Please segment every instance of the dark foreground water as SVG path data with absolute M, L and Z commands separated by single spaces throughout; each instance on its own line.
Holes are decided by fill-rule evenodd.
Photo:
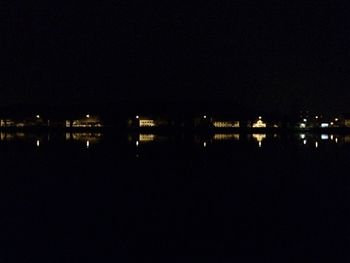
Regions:
M 1 262 L 145 262 L 149 260 L 167 262 L 348 262 L 350 258 L 350 175 L 350 137 L 342 135 L 281 134 L 217 134 L 197 136 L 192 134 L 165 136 L 150 134 L 47 134 L 1 133 L 0 150 L 0 186 Z

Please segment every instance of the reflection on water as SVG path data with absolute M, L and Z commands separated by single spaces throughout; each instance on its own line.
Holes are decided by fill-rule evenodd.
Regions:
M 154 134 L 139 134 L 139 141 L 142 142 L 146 143 L 147 142 L 151 142 L 156 140 L 156 135 Z
M 141 147 L 144 145 L 154 145 L 158 144 L 166 147 L 166 145 L 175 145 L 180 142 L 187 144 L 193 144 L 205 148 L 217 145 L 219 147 L 226 144 L 234 147 L 240 145 L 255 145 L 255 147 L 262 148 L 272 145 L 276 145 L 289 142 L 305 147 L 318 148 L 328 145 L 343 145 L 350 144 L 350 135 L 332 134 L 323 134 L 303 133 L 297 134 L 291 133 L 285 134 L 253 133 L 255 134 L 244 133 L 240 133 L 194 134 L 162 135 L 150 133 L 137 133 L 135 134 L 108 134 L 108 139 L 104 140 L 108 143 L 110 140 L 124 142 L 135 147 Z M 105 134 L 101 133 L 70 132 L 64 133 L 54 133 L 50 134 L 44 133 L 4 132 L 0 132 L 0 142 L 29 142 L 37 147 L 51 144 L 67 142 L 80 144 L 84 148 L 89 148 L 100 143 Z M 235 142 L 233 145 L 231 142 Z
M 238 141 L 240 138 L 240 134 L 215 134 L 213 138 L 215 142 L 216 141 L 219 141 L 234 140 Z
M 252 136 L 258 143 L 259 148 L 263 147 L 262 146 L 262 142 L 265 138 L 266 140 L 266 134 L 253 134 Z

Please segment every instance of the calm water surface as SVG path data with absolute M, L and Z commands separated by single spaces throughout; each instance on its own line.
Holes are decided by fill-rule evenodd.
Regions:
M 350 258 L 349 242 L 350 234 L 350 136 L 325 134 L 219 134 L 197 135 L 189 134 L 161 135 L 146 133 L 141 134 L 63 133 L 51 134 L 1 133 L 0 148 L 1 175 L 0 180 L 1 238 L 4 244 L 0 256 L 1 262 L 35 262 L 39 260 L 47 262 L 127 262 L 153 260 L 169 262 L 299 262 L 304 259 L 310 262 L 347 262 Z

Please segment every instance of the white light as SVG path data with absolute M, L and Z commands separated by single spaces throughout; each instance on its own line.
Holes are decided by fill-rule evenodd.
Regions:
M 329 138 L 330 137 L 326 134 L 322 134 L 321 136 L 321 140 L 328 140 Z
M 40 147 L 40 140 L 37 140 L 36 142 L 36 146 L 39 147 Z
M 136 115 L 136 119 L 139 119 L 139 117 L 140 116 Z
M 136 146 L 139 146 L 139 141 L 136 141 Z
M 205 119 L 208 117 L 205 115 L 202 117 Z
M 318 142 L 316 140 L 315 144 L 315 148 L 318 148 Z
M 303 139 L 305 139 L 306 135 L 304 134 L 300 134 L 300 138 Z
M 335 118 L 336 123 L 339 119 L 337 118 Z
M 321 123 L 321 127 L 324 128 L 330 127 L 329 126 L 329 124 L 327 123 Z
M 258 117 L 260 121 L 262 118 L 261 116 Z
M 304 123 L 300 123 L 299 127 L 302 128 L 306 128 L 306 124 Z
M 203 146 L 206 147 L 207 145 L 206 141 L 205 143 L 204 141 Z
M 330 137 L 332 141 L 334 139 L 334 135 L 332 135 Z
M 257 143 L 259 144 L 259 148 L 263 147 L 262 146 L 262 142 L 260 141 Z
M 90 115 L 88 114 L 87 113 L 86 118 L 90 118 Z
M 315 116 L 316 119 L 320 118 L 318 117 L 320 116 Z
M 329 123 L 332 125 L 334 125 L 334 122 Z
M 307 144 L 307 140 L 305 139 L 303 142 L 304 146 L 305 145 Z
M 39 119 L 40 119 L 40 115 L 36 115 L 36 118 Z
M 338 138 L 335 138 L 335 142 L 338 143 Z
M 88 141 L 86 141 L 86 147 L 89 148 L 90 144 L 90 142 Z
M 307 122 L 307 119 L 304 118 L 303 121 L 306 122 Z

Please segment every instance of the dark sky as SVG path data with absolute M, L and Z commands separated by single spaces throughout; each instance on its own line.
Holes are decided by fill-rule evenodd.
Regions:
M 306 1 L 302 4 L 282 4 L 283 1 L 156 1 L 100 1 L 88 2 L 42 1 L 2 2 L 1 15 L 5 21 L 0 43 L 4 60 L 3 76 L 0 81 L 0 103 L 33 102 L 71 103 L 86 101 L 108 102 L 123 99 L 222 99 L 230 99 L 246 106 L 271 110 L 276 109 L 286 111 L 301 107 L 319 110 L 350 112 L 350 85 L 349 58 L 350 36 L 350 6 L 344 1 Z

